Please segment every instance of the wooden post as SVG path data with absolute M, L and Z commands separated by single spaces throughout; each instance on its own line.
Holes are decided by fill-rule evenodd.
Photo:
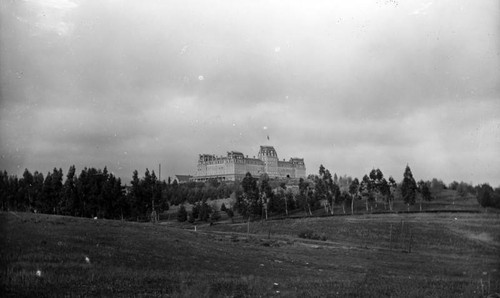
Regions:
M 390 226 L 390 249 L 392 252 L 392 223 Z
M 405 245 L 405 241 L 404 226 L 404 222 L 405 221 L 401 220 L 401 226 L 400 237 L 399 241 L 401 244 L 401 248 L 404 249 Z
M 412 239 L 412 231 L 410 228 L 410 234 L 409 247 L 408 252 L 411 253 Z

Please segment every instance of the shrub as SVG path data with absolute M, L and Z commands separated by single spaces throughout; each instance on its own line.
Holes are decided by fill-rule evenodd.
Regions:
M 298 237 L 306 239 L 319 240 L 326 241 L 327 239 L 325 235 L 319 235 L 314 232 L 315 231 L 309 230 L 303 230 L 305 231 L 301 231 L 298 235 Z
M 211 219 L 214 221 L 218 221 L 221 217 L 218 211 L 214 211 L 211 216 Z
M 500 191 L 497 187 L 494 191 L 492 187 L 487 184 L 482 184 L 484 185 L 478 186 L 476 187 L 477 193 L 477 199 L 481 206 L 484 207 L 490 207 L 499 208 L 500 210 Z
M 201 204 L 199 214 L 199 219 L 203 221 L 208 221 L 209 217 L 210 219 L 210 214 L 212 213 L 212 209 L 205 201 Z
M 194 223 L 195 221 L 195 219 L 192 212 L 188 214 L 188 222 L 190 223 Z
M 193 204 L 192 212 L 193 218 L 196 219 L 199 217 L 200 208 L 200 204 L 199 202 L 194 205 Z
M 179 222 L 185 222 L 187 219 L 187 212 L 184 205 L 181 205 L 177 213 L 177 218 Z
M 234 211 L 232 209 L 228 208 L 226 209 L 226 213 L 231 220 L 231 222 L 235 222 L 233 220 L 234 215 Z

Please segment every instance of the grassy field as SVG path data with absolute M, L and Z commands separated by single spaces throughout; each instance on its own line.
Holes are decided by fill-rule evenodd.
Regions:
M 384 214 L 295 219 L 233 224 L 198 225 L 182 224 L 173 221 L 157 224 L 85 219 L 37 214 L 8 212 L 0 213 L 1 235 L 1 296 L 121 296 L 230 297 L 263 296 L 307 297 L 329 296 L 334 297 L 482 297 L 494 292 L 500 292 L 500 218 L 497 213 L 423 214 Z M 320 241 L 298 238 L 298 233 L 310 229 L 328 240 Z

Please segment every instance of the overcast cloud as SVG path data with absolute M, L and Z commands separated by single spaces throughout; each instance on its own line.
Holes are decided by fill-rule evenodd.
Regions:
M 500 4 L 497 0 L 471 1 L 229 1 L 128 1 L 27 0 L 0 2 L 0 169 L 19 175 L 27 168 L 45 173 L 55 167 L 66 170 L 74 163 L 80 172 L 84 167 L 106 167 L 128 183 L 134 170 L 156 169 L 162 164 L 162 175 L 194 174 L 199 153 L 223 154 L 232 149 L 254 157 L 262 144 L 274 145 L 280 158 L 304 157 L 308 173 L 316 173 L 320 163 L 335 173 L 361 177 L 375 167 L 399 181 L 408 162 L 417 180 L 439 178 L 448 183 L 454 180 L 476 183 L 488 182 L 495 186 L 500 185 Z

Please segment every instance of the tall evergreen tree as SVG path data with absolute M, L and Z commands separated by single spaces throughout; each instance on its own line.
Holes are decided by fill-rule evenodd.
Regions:
M 115 181 L 113 188 L 113 195 L 115 204 L 114 206 L 114 210 L 115 218 L 119 218 L 123 220 L 126 216 L 128 218 L 130 215 L 131 207 L 128 202 L 127 198 L 125 195 L 125 188 L 121 183 L 121 178 L 116 178 Z
M 53 183 L 53 179 L 55 180 L 58 178 L 54 175 L 57 171 L 57 169 L 54 169 L 53 173 L 49 172 L 47 174 L 44 181 L 42 190 L 42 194 L 40 202 L 40 211 L 43 213 L 48 213 L 55 214 L 55 209 L 59 198 L 55 188 L 57 181 Z
M 432 197 L 429 186 L 430 183 L 425 182 L 422 180 L 421 180 L 417 183 L 420 200 L 419 201 L 420 208 L 420 211 L 422 211 L 422 202 L 423 200 L 427 201 L 431 201 L 432 199 Z
M 41 202 L 44 180 L 45 180 L 43 174 L 37 171 L 35 171 L 33 175 L 32 194 L 32 201 L 31 205 L 34 211 L 36 212 L 40 211 Z
M 415 204 L 416 193 L 417 189 L 417 185 L 414 178 L 412 173 L 410 167 L 407 165 L 405 169 L 404 176 L 402 184 L 401 189 L 402 196 L 404 201 L 407 205 L 408 211 L 410 206 Z
M 5 171 L 0 171 L 0 198 L 1 210 L 3 211 L 7 211 L 8 209 L 8 202 L 7 198 L 9 193 L 8 186 L 8 173 L 4 170 Z
M 325 167 L 321 164 L 319 168 L 319 175 L 321 179 L 322 179 L 326 172 L 325 171 Z
M 235 206 L 240 214 L 244 217 L 248 218 L 252 215 L 259 215 L 262 207 L 259 203 L 259 194 L 256 179 L 252 177 L 252 175 L 248 172 L 245 176 L 241 183 L 243 189 L 243 193 L 239 196 L 238 195 L 237 201 Z
M 209 206 L 206 200 L 205 200 L 201 203 L 199 211 L 199 216 L 200 220 L 204 221 L 208 221 L 209 218 L 213 211 L 214 211 L 210 205 Z
M 177 220 L 180 222 L 185 222 L 187 219 L 188 214 L 187 213 L 185 206 L 182 204 L 178 210 L 177 215 Z
M 25 211 L 30 210 L 32 206 L 33 196 L 33 188 L 34 178 L 32 174 L 30 173 L 28 169 L 25 169 L 24 173 L 23 171 L 23 176 L 20 180 L 20 190 L 22 193 L 22 202 L 19 202 L 21 206 L 19 210 Z
M 70 166 L 70 167 L 66 176 L 66 179 L 63 185 L 63 196 L 62 200 L 61 213 L 66 215 L 70 215 L 77 216 L 76 212 L 80 209 L 80 206 L 78 198 L 76 185 L 77 179 L 76 174 L 75 176 L 76 169 L 74 165 Z
M 141 183 L 138 175 L 138 171 L 134 169 L 131 182 L 131 186 L 129 194 L 129 203 L 132 207 L 132 216 L 138 218 L 140 214 L 142 217 L 145 213 L 145 207 L 142 203 L 142 194 Z

